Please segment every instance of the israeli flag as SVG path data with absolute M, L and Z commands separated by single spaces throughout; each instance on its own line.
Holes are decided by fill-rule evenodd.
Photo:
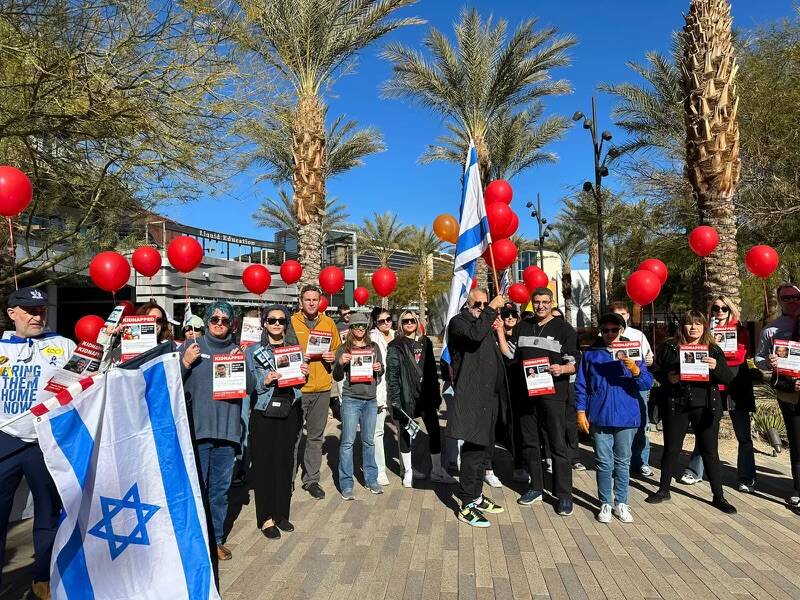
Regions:
M 476 270 L 477 259 L 481 257 L 491 243 L 488 221 L 486 214 L 478 163 L 478 155 L 472 139 L 467 154 L 463 179 L 463 187 L 460 211 L 460 225 L 454 260 L 454 270 L 450 293 L 446 324 L 460 311 L 467 299 Z M 450 356 L 447 344 L 447 328 L 442 339 L 444 345 L 442 359 L 450 364 Z
M 72 400 L 41 415 L 34 421 L 45 460 L 65 507 L 54 544 L 51 567 L 51 592 L 54 599 L 134 598 L 139 599 L 220 599 L 214 583 L 204 512 L 187 417 L 178 354 L 170 352 L 148 360 L 134 369 L 117 368 L 98 378 L 86 390 L 76 392 Z
M 504 273 L 500 282 L 500 294 L 503 295 L 507 295 L 507 294 L 512 282 L 511 279 L 511 273 L 510 269 L 506 269 Z

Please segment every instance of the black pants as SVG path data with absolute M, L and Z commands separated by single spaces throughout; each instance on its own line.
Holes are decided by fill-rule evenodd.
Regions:
M 544 490 L 539 431 L 540 425 L 547 433 L 547 442 L 553 465 L 553 495 L 560 499 L 572 497 L 572 470 L 566 443 L 566 400 L 555 400 L 540 398 L 531 398 L 530 403 L 534 404 L 519 416 L 523 455 L 531 477 L 531 489 Z
M 61 503 L 57 490 L 45 465 L 41 449 L 37 443 L 26 443 L 0 431 L 0 569 L 5 563 L 5 549 L 7 530 L 15 492 L 24 475 L 33 496 L 34 508 L 33 533 L 34 558 L 33 579 L 37 581 L 49 581 L 51 553 L 59 521 Z
M 428 436 L 428 440 L 429 450 L 431 454 L 441 454 L 441 438 L 438 411 L 434 409 L 425 409 L 421 416 L 424 423 Z M 398 423 L 398 442 L 400 451 L 404 453 L 411 452 L 411 441 L 408 433 L 403 427 L 403 423 Z
M 575 407 L 575 392 L 574 383 L 569 383 L 569 397 L 568 401 L 565 405 L 565 437 L 567 457 L 571 465 L 579 461 L 579 437 L 577 425 L 577 415 Z M 549 448 L 549 441 L 545 422 L 540 422 L 539 426 L 540 444 L 543 458 L 552 458 Z
M 461 449 L 461 459 L 459 475 L 461 500 L 464 505 L 468 504 L 481 497 L 483 484 L 487 461 L 490 460 L 486 445 L 484 446 L 465 441 Z
M 696 439 L 696 448 L 702 457 L 704 470 L 715 498 L 723 498 L 721 478 L 721 465 L 718 452 L 718 436 L 722 411 L 720 406 L 691 408 L 675 406 L 674 411 L 668 410 L 662 415 L 665 448 L 663 453 L 661 469 L 660 490 L 668 492 L 674 473 L 676 473 L 678 458 L 681 453 L 685 436 L 691 423 Z
M 290 505 L 294 472 L 294 451 L 302 423 L 302 412 L 301 403 L 297 400 L 286 419 L 265 417 L 262 411 L 252 409 L 249 422 L 249 451 L 251 458 L 251 472 L 250 479 L 254 492 L 256 509 L 257 525 L 260 529 L 269 518 L 277 522 L 290 516 Z
M 782 413 L 786 428 L 789 445 L 790 459 L 793 482 L 794 493 L 791 495 L 800 495 L 800 404 L 791 404 L 779 401 L 778 403 Z

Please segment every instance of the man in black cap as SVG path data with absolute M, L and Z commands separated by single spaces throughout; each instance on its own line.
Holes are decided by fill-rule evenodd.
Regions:
M 55 333 L 46 331 L 48 303 L 47 295 L 37 288 L 27 287 L 15 291 L 9 296 L 7 313 L 14 325 L 14 334 L 0 341 L 0 424 L 28 411 L 31 406 L 53 395 L 43 389 L 57 368 L 64 366 L 75 349 L 75 343 Z M 33 539 L 35 559 L 31 594 L 33 598 L 49 599 L 50 559 L 61 506 L 57 490 L 46 468 L 33 423 L 33 416 L 29 415 L 0 430 L 0 566 L 5 564 L 5 547 L 7 530 L 15 492 L 24 475 L 32 494 L 34 505 Z

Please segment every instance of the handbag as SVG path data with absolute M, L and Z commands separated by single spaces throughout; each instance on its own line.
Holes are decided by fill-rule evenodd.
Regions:
M 295 398 L 288 398 L 284 396 L 273 397 L 263 412 L 264 416 L 270 418 L 283 419 L 287 418 L 291 411 L 295 401 Z

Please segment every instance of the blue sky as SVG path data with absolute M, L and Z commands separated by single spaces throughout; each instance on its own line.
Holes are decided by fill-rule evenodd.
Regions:
M 600 82 L 638 81 L 625 62 L 640 61 L 649 50 L 668 52 L 671 32 L 681 27 L 688 0 L 621 0 L 557 2 L 540 0 L 483 0 L 467 4 L 453 0 L 423 0 L 406 12 L 427 19 L 426 25 L 401 29 L 361 54 L 355 73 L 339 79 L 327 97 L 330 115 L 346 114 L 363 125 L 373 125 L 383 133 L 388 150 L 367 159 L 365 166 L 328 182 L 328 193 L 338 197 L 348 206 L 352 221 L 358 223 L 375 212 L 394 211 L 405 223 L 430 226 L 438 213 L 456 214 L 460 197 L 459 169 L 448 162 L 422 166 L 417 162 L 425 147 L 445 130 L 440 118 L 425 109 L 404 101 L 380 98 L 380 87 L 391 75 L 391 65 L 378 56 L 381 46 L 390 40 L 417 47 L 428 28 L 434 26 L 452 38 L 452 25 L 463 6 L 476 7 L 484 18 L 489 15 L 508 20 L 510 30 L 527 18 L 536 17 L 541 26 L 554 26 L 562 33 L 573 33 L 579 42 L 571 51 L 572 65 L 554 72 L 552 77 L 568 79 L 574 88 L 573 94 L 546 99 L 546 112 L 570 115 L 577 109 L 589 114 L 591 94 L 597 94 L 599 125 L 613 133 L 615 143 L 625 138 L 609 119 L 614 100 L 595 91 Z M 571 187 L 592 176 L 592 157 L 589 136 L 578 124 L 560 141 L 548 148 L 560 156 L 557 164 L 535 168 L 512 179 L 514 207 L 521 219 L 520 233 L 535 236 L 535 224 L 523 207 L 526 201 L 542 194 L 544 215 L 551 219 L 559 211 L 561 199 Z M 256 226 L 251 215 L 265 198 L 278 196 L 270 183 L 254 184 L 259 171 L 253 170 L 234 176 L 228 193 L 222 196 L 203 198 L 189 205 L 164 207 L 165 214 L 188 225 L 263 239 L 272 239 L 272 232 Z M 732 0 L 734 27 L 748 29 L 793 14 L 793 0 Z M 614 171 L 607 182 L 613 186 Z

